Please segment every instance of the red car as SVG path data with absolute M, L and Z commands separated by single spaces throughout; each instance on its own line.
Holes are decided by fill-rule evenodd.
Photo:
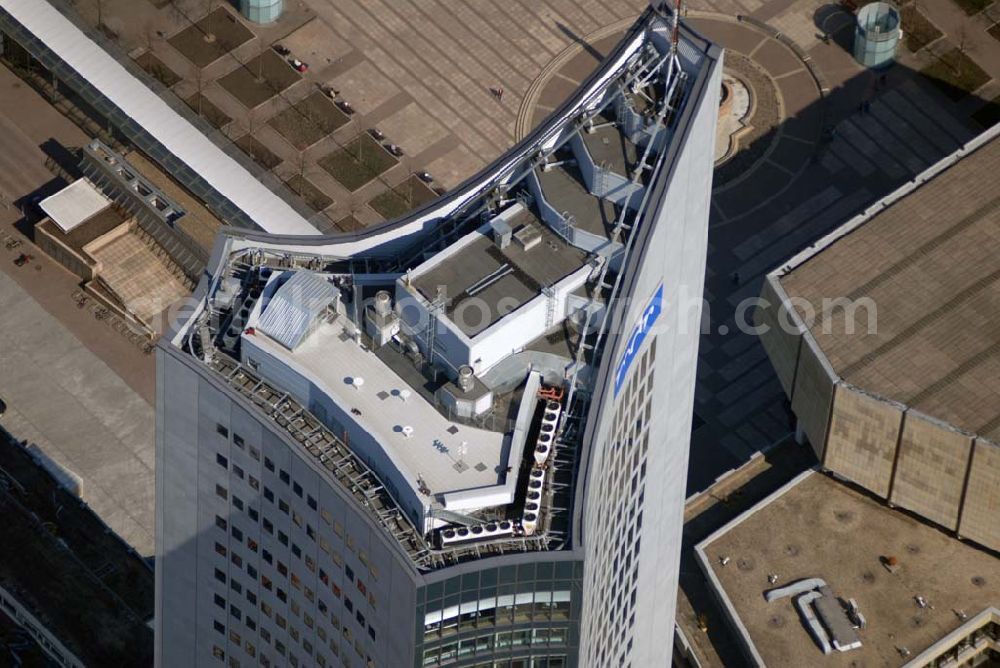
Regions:
M 304 73 L 308 71 L 309 65 L 306 63 L 297 59 L 297 58 L 290 59 L 290 63 L 295 70 L 301 73 Z

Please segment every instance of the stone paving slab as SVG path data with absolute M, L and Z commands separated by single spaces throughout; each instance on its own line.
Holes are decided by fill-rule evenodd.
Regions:
M 16 437 L 37 443 L 44 452 L 83 479 L 82 497 L 105 522 L 143 555 L 153 554 L 153 511 L 154 484 L 153 465 L 153 408 L 120 380 L 119 376 L 85 347 L 13 281 L 0 276 L 0 302 L 6 317 L 0 320 L 0 383 L 8 409 L 0 423 Z

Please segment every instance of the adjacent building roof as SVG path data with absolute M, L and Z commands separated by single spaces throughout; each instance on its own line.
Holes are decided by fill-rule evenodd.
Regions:
M 262 229 L 272 234 L 313 235 L 320 233 L 287 203 L 261 183 L 116 61 L 48 3 L 35 0 L 0 0 L 0 6 L 37 37 L 62 60 L 169 151 L 207 182 L 210 186 L 244 212 Z
M 915 656 L 964 623 L 957 611 L 971 616 L 998 602 L 996 582 L 1000 582 L 1000 561 L 986 551 L 973 547 L 818 472 L 809 470 L 704 540 L 696 548 L 699 563 L 738 636 L 751 665 L 832 667 L 900 665 L 905 662 L 900 647 Z M 855 599 L 868 627 L 858 630 L 861 648 L 824 655 L 801 619 L 793 596 L 767 602 L 763 592 L 807 578 L 821 578 L 842 599 Z M 891 556 L 899 563 L 894 573 L 882 565 Z M 923 608 L 915 598 L 919 596 L 927 603 Z
M 111 205 L 110 200 L 102 193 L 85 177 L 77 180 L 62 190 L 42 200 L 39 205 L 48 216 L 64 233 L 68 233 Z
M 992 138 L 849 231 L 809 254 L 779 279 L 789 298 L 807 301 L 819 315 L 826 299 L 846 298 L 855 304 L 852 334 L 845 325 L 842 309 L 835 311 L 824 330 L 824 318 L 817 317 L 809 329 L 836 373 L 849 383 L 911 407 L 973 433 L 1000 441 L 1000 193 L 997 188 L 997 174 L 1000 170 L 1000 139 L 995 131 Z M 868 333 L 868 322 L 875 324 L 875 332 Z
M 323 277 L 312 272 L 302 270 L 295 272 L 278 288 L 264 309 L 258 323 L 258 328 L 266 334 L 290 350 L 297 348 L 311 330 L 313 324 L 328 306 L 338 299 L 339 291 Z

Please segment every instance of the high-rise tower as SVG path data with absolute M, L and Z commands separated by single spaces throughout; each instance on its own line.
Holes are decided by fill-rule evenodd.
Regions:
M 284 237 L 231 229 L 221 236 L 189 317 L 157 347 L 157 655 L 160 666 L 267 665 L 372 666 L 666 666 L 670 656 L 703 280 L 721 61 L 720 50 L 686 29 L 675 42 L 671 17 L 650 8 L 581 88 L 523 141 L 467 183 L 404 218 L 350 236 Z

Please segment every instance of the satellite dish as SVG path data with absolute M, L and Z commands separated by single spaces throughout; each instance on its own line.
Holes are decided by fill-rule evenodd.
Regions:
M 364 384 L 364 379 L 361 377 L 353 377 L 351 380 L 352 385 L 359 390 Z
M 405 403 L 410 396 L 411 394 L 411 391 L 407 389 L 403 389 L 399 391 L 399 395 L 403 401 Z
M 413 427 L 409 425 L 402 426 L 402 432 L 405 438 L 410 438 L 414 431 Z

